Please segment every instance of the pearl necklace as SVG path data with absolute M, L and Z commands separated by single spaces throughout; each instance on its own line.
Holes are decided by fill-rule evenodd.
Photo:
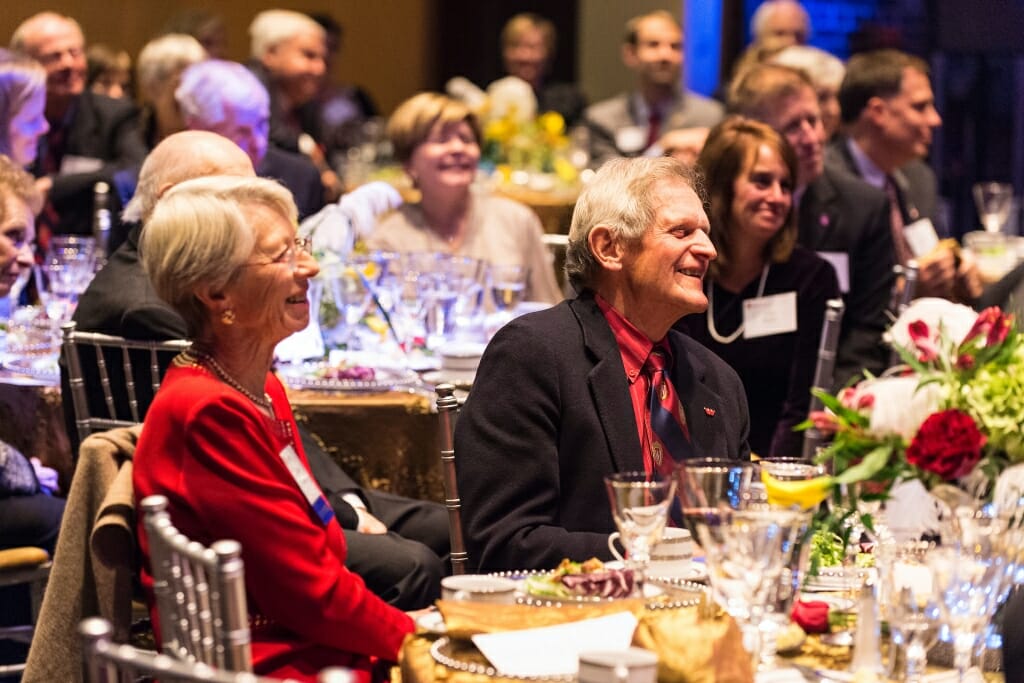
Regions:
M 269 394 L 265 393 L 260 397 L 247 389 L 229 374 L 223 366 L 208 352 L 198 349 L 192 346 L 181 354 L 187 361 L 194 365 L 205 365 L 216 376 L 222 381 L 242 394 L 258 406 L 273 414 L 272 400 Z
M 707 324 L 707 328 L 710 336 L 719 343 L 724 344 L 730 344 L 736 340 L 742 333 L 744 329 L 743 321 L 734 332 L 728 335 L 723 336 L 717 331 L 714 319 L 714 283 L 711 281 L 708 295 Z M 766 263 L 763 268 L 757 292 L 754 298 L 759 298 L 763 295 L 768 274 L 770 267 L 770 263 Z

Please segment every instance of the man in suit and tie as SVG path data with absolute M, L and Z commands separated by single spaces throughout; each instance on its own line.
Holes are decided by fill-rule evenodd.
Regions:
M 936 175 L 924 160 L 932 141 L 933 130 L 941 124 L 941 117 L 935 108 L 928 67 L 923 60 L 896 50 L 884 49 L 856 55 L 850 59 L 839 93 L 844 133 L 827 146 L 827 161 L 846 169 L 888 194 L 893 208 L 891 219 L 896 261 L 902 264 L 915 257 L 919 268 L 916 296 L 936 296 L 969 302 L 981 294 L 980 278 L 974 261 L 947 242 L 937 242 L 936 235 L 948 234 L 946 226 L 938 225 L 938 192 Z
M 615 159 L 602 166 L 575 206 L 566 257 L 566 274 L 580 295 L 552 308 L 515 319 L 499 331 L 486 349 L 456 429 L 457 474 L 470 565 L 481 571 L 554 568 L 564 556 L 580 562 L 593 556 L 609 560 L 608 535 L 615 530 L 603 481 L 605 474 L 626 471 L 670 472 L 677 462 L 696 455 L 748 459 L 749 418 L 743 387 L 735 372 L 708 350 L 671 327 L 681 317 L 707 309 L 702 281 L 716 252 L 708 236 L 710 226 L 690 170 L 679 160 L 662 158 Z M 664 367 L 665 382 L 654 369 Z
M 835 384 L 842 385 L 865 369 L 877 375 L 887 367 L 889 354 L 882 345 L 881 336 L 888 323 L 886 312 L 892 294 L 894 258 L 890 222 L 889 203 L 884 194 L 843 170 L 824 165 L 825 132 L 818 98 L 813 84 L 804 72 L 781 66 L 757 64 L 739 74 L 729 88 L 729 111 L 760 120 L 776 129 L 794 149 L 798 162 L 797 186 L 794 195 L 798 213 L 798 241 L 832 263 L 837 273 L 846 306 L 840 336 L 835 373 Z
M 146 149 L 137 124 L 135 107 L 127 100 L 116 100 L 85 90 L 86 63 L 83 33 L 78 23 L 70 17 L 47 11 L 32 16 L 18 26 L 11 38 L 11 49 L 28 55 L 42 63 L 47 72 L 46 115 L 51 130 L 40 141 L 39 155 L 30 170 L 38 179 L 37 187 L 45 196 L 46 204 L 40 218 L 41 239 L 45 242 L 49 232 L 91 234 L 95 183 L 102 181 L 115 188 L 130 186 L 146 154 Z M 123 239 L 120 224 L 114 224 L 111 238 L 113 247 Z M 111 192 L 113 214 L 120 209 L 118 192 Z
M 627 22 L 622 54 L 623 61 L 636 75 L 636 89 L 593 104 L 584 111 L 584 124 L 589 128 L 591 139 L 591 157 L 595 165 L 617 156 L 635 156 L 651 149 L 664 133 L 681 128 L 714 126 L 723 116 L 723 106 L 717 102 L 681 87 L 681 76 L 683 60 L 683 36 L 681 26 L 670 12 L 660 10 L 636 17 Z

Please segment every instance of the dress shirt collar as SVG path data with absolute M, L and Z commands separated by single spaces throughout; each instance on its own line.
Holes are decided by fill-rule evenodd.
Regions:
M 595 293 L 595 300 L 611 329 L 618 345 L 629 384 L 633 384 L 636 379 L 641 376 L 643 367 L 652 349 L 659 345 L 653 342 L 599 295 Z
M 884 189 L 888 175 L 874 163 L 868 157 L 861 147 L 851 138 L 847 138 L 846 142 L 848 149 L 862 179 L 867 183 L 872 186 L 880 189 Z

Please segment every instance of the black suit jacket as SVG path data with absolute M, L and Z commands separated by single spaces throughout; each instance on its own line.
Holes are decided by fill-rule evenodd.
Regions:
M 70 116 L 64 152 L 64 159 L 70 155 L 99 160 L 103 163 L 98 170 L 90 172 L 60 174 L 53 177 L 53 186 L 47 198 L 59 215 L 58 233 L 90 234 L 92 227 L 93 193 L 95 184 L 100 181 L 106 182 L 111 186 L 112 214 L 115 220 L 113 240 L 118 243 L 124 238 L 117 218 L 120 211 L 121 188 L 131 184 L 147 153 L 139 127 L 136 107 L 127 100 L 117 100 L 86 91 L 78 99 Z M 40 154 L 31 170 L 36 177 L 44 175 L 41 165 L 49 134 L 40 141 Z
M 824 173 L 806 188 L 799 205 L 799 243 L 812 250 L 847 253 L 849 269 L 849 290 L 844 296 L 845 307 L 835 372 L 835 385 L 840 386 L 865 369 L 877 375 L 887 367 L 888 353 L 882 344 L 881 337 L 888 323 L 886 312 L 892 292 L 894 256 L 888 200 L 883 193 L 838 168 L 826 166 Z
M 938 184 L 936 175 L 930 166 L 923 160 L 918 159 L 910 162 L 894 172 L 892 176 L 897 187 L 901 212 L 905 225 L 926 217 L 931 220 L 939 236 L 949 236 L 950 232 L 938 211 Z M 858 177 L 860 173 L 847 144 L 847 137 L 837 136 L 828 146 L 826 150 L 827 163 L 832 164 Z
M 643 469 L 641 447 L 621 355 L 613 333 L 592 294 L 586 292 L 577 299 L 514 320 L 499 331 L 485 350 L 469 397 L 458 419 L 456 432 L 457 474 L 470 564 L 482 571 L 552 568 L 564 557 L 579 561 L 595 556 L 609 560 L 608 535 L 615 530 L 603 481 L 605 474 Z M 749 419 L 743 387 L 735 372 L 702 346 L 673 329 L 668 336 L 676 364 L 671 378 L 682 400 L 695 454 L 702 457 L 749 458 Z
M 300 154 L 286 151 L 269 144 L 266 154 L 256 170 L 258 176 L 278 181 L 291 191 L 297 207 L 300 221 L 316 213 L 324 206 L 324 191 L 319 173 L 313 163 Z

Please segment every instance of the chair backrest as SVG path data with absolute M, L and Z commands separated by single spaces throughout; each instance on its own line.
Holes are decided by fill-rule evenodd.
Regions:
M 911 259 L 903 266 L 897 265 L 894 269 L 897 274 L 891 311 L 895 318 L 903 313 L 913 300 L 915 295 L 918 281 L 919 270 L 916 260 Z M 891 367 L 899 364 L 901 360 L 898 352 L 893 348 L 890 357 L 889 366 Z
M 118 336 L 76 331 L 76 322 L 62 324 L 62 356 L 68 377 L 75 425 L 79 441 L 96 432 L 140 423 L 160 384 L 168 356 L 188 348 L 190 342 L 183 340 L 156 341 L 128 340 Z M 102 401 L 90 400 L 90 395 L 101 395 Z
M 112 628 L 110 623 L 101 618 L 96 617 L 83 620 L 78 627 L 82 639 L 85 665 L 85 683 L 119 683 L 123 681 L 135 681 L 142 677 L 154 677 L 162 683 L 191 683 L 196 682 L 221 683 L 280 683 L 280 679 L 272 679 L 245 672 L 220 671 L 200 662 L 183 662 L 152 651 L 142 650 L 129 645 L 113 643 L 111 639 Z M 330 668 L 321 672 L 318 677 L 319 683 L 351 683 L 356 680 L 351 671 L 341 668 Z
M 841 299 L 832 299 L 827 301 L 812 388 L 827 392 L 833 391 L 834 371 L 841 326 L 845 306 Z M 824 435 L 815 428 L 809 428 L 804 434 L 802 457 L 806 459 L 812 459 L 824 441 Z M 809 404 L 811 412 L 821 410 L 823 406 L 820 399 L 813 395 Z
M 563 294 L 568 297 L 572 297 L 572 289 L 565 277 L 564 267 L 566 252 L 568 244 L 568 235 L 559 233 L 543 233 L 542 240 L 548 251 L 556 277 Z
M 215 668 L 233 671 L 251 671 L 250 633 L 240 544 L 232 540 L 217 541 L 208 548 L 187 538 L 174 527 L 167 511 L 168 500 L 163 496 L 147 496 L 141 503 L 148 542 L 154 595 L 157 605 L 163 652 L 177 659 L 201 662 Z
M 454 433 L 459 407 L 458 398 L 454 395 L 455 385 L 444 383 L 436 385 L 435 391 L 437 396 L 436 402 L 440 426 L 440 451 L 445 504 L 448 512 L 452 574 L 465 574 L 468 559 L 461 522 L 461 501 L 459 496 L 457 483 L 454 444 Z
M 47 552 L 41 548 L 33 547 L 19 547 L 0 551 L 0 588 L 21 585 L 28 585 L 30 597 L 30 622 L 23 624 L 0 625 L 0 641 L 13 641 L 30 646 L 33 637 L 40 606 L 52 565 Z M 12 656 L 0 663 L 0 678 L 19 674 L 25 670 L 26 665 L 23 658 L 17 657 L 18 661 L 11 661 L 16 658 Z

